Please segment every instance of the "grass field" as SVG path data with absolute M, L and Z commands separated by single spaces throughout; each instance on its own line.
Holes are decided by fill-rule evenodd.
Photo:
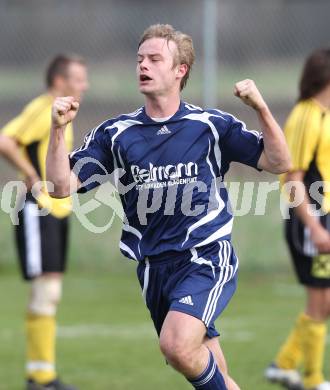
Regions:
M 82 390 L 161 390 L 190 389 L 189 385 L 165 363 L 158 350 L 157 340 L 147 311 L 143 302 L 135 275 L 136 264 L 123 258 L 117 249 L 120 226 L 118 222 L 106 233 L 95 235 L 82 228 L 77 220 L 73 217 L 69 272 L 66 276 L 64 298 L 59 310 L 58 347 L 58 369 L 63 378 L 77 385 Z M 241 268 L 238 291 L 217 324 L 222 334 L 221 341 L 232 374 L 243 390 L 269 390 L 277 387 L 265 383 L 262 377 L 263 369 L 270 361 L 303 303 L 303 291 L 295 282 L 288 264 L 287 254 L 281 238 L 281 226 L 277 204 L 278 199 L 275 193 L 271 197 L 267 209 L 267 216 L 259 217 L 248 216 L 237 218 L 234 231 L 234 240 L 241 263 Z M 27 286 L 20 280 L 15 261 L 15 255 L 11 239 L 11 228 L 7 215 L 0 214 L 1 243 L 0 268 L 0 304 L 1 310 L 0 333 L 0 390 L 22 390 L 24 359 L 24 336 L 23 319 L 26 301 Z M 108 217 L 101 207 L 93 217 L 100 224 Z M 330 374 L 328 364 L 326 373 Z

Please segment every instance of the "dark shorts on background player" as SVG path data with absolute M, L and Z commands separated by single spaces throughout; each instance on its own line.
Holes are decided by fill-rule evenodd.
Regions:
M 156 330 L 159 336 L 166 315 L 170 310 L 182 312 L 200 319 L 205 325 L 208 338 L 220 336 L 215 327 L 214 322 L 228 304 L 236 289 L 238 261 L 230 241 L 219 241 L 206 246 L 182 252 L 167 252 L 147 259 L 140 262 L 137 269 L 137 273 L 146 303 L 154 323 Z
M 16 242 L 23 279 L 29 280 L 46 272 L 64 272 L 66 265 L 66 260 L 68 236 L 68 218 L 58 219 L 50 214 L 45 216 L 37 216 L 35 213 L 36 203 L 27 200 L 24 207 L 18 214 L 19 220 L 19 224 L 15 226 Z
M 287 220 L 285 224 L 285 234 L 295 271 L 298 279 L 300 283 L 307 286 L 325 288 L 330 287 L 330 255 L 317 255 L 315 248 L 311 240 L 309 229 L 304 226 L 291 208 L 290 210 L 290 219 Z M 330 214 L 320 217 L 320 221 L 323 226 L 329 230 L 330 230 Z

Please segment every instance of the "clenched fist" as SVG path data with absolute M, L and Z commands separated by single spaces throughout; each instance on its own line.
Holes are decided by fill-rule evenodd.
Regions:
M 319 253 L 330 253 L 330 234 L 322 225 L 318 224 L 311 229 L 311 238 L 313 242 Z
M 256 110 L 260 110 L 266 107 L 266 104 L 261 94 L 255 84 L 253 80 L 246 79 L 236 83 L 234 90 L 234 95 L 238 97 L 246 104 L 250 106 Z
M 53 127 L 61 127 L 65 126 L 69 123 L 75 118 L 79 108 L 79 104 L 74 97 L 69 96 L 67 97 L 59 97 L 55 99 L 52 108 L 52 123 Z

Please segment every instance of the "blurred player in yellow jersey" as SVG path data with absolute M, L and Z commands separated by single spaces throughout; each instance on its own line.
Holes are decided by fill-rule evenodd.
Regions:
M 44 186 L 37 196 L 32 196 L 31 189 L 34 184 L 45 179 L 45 164 L 51 124 L 51 109 L 54 98 L 60 96 L 73 95 L 79 102 L 88 87 L 87 69 L 84 60 L 77 56 L 58 55 L 50 62 L 46 74 L 47 92 L 31 101 L 18 116 L 9 122 L 2 130 L 0 137 L 0 153 L 8 160 L 23 174 L 28 191 L 23 209 L 19 213 L 19 224 L 15 227 L 16 241 L 23 277 L 31 282 L 31 290 L 26 317 L 27 356 L 26 369 L 26 390 L 33 390 L 49 389 L 54 390 L 72 390 L 76 388 L 64 384 L 58 379 L 55 369 L 55 319 L 57 306 L 61 298 L 62 282 L 62 275 L 65 270 L 68 234 L 68 217 L 71 211 L 71 198 L 57 199 L 50 198 Z M 73 142 L 73 132 L 71 124 L 66 135 L 67 146 L 71 150 Z M 49 215 L 43 216 L 38 215 L 38 209 L 47 209 Z
M 286 238 L 298 280 L 306 289 L 307 299 L 304 311 L 298 316 L 294 328 L 281 348 L 273 364 L 265 372 L 266 378 L 292 389 L 330 390 L 330 382 L 325 381 L 323 374 L 323 362 L 327 331 L 326 322 L 330 315 L 330 151 L 330 48 L 317 50 L 307 59 L 300 82 L 300 95 L 297 103 L 290 115 L 285 126 L 285 134 L 292 156 L 293 169 L 283 177 L 285 182 L 295 182 L 294 187 L 296 199 L 303 199 L 299 206 L 290 209 L 290 218 L 286 223 Z M 301 380 L 297 370 L 301 363 L 303 367 L 303 376 Z M 310 213 L 312 208 L 317 209 L 317 213 Z

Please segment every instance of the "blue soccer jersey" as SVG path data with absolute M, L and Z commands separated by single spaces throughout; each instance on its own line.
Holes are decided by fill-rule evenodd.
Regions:
M 188 249 L 197 248 L 219 240 L 230 240 L 233 220 L 226 188 L 221 184 L 231 162 L 236 161 L 257 168 L 258 161 L 263 149 L 262 137 L 258 132 L 247 130 L 245 124 L 228 113 L 217 110 L 205 110 L 181 101 L 179 109 L 174 116 L 161 122 L 150 118 L 143 107 L 130 114 L 123 115 L 106 121 L 94 129 L 86 136 L 84 144 L 70 155 L 71 168 L 76 172 L 82 184 L 81 192 L 87 191 L 99 185 L 102 178 L 112 174 L 121 184 L 120 194 L 125 215 L 120 248 L 124 255 L 136 260 L 170 251 L 182 252 Z

